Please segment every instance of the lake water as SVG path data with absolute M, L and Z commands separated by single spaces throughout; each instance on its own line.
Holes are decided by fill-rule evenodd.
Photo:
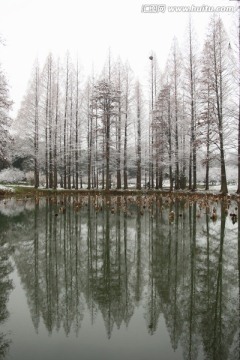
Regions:
M 108 197 L 79 195 L 78 197 L 64 196 L 35 199 L 8 199 L 0 201 L 0 359 L 25 360 L 125 359 L 152 360 L 210 359 L 223 360 L 240 358 L 240 309 L 239 305 L 240 285 L 240 228 L 237 220 L 240 216 L 240 206 L 233 200 L 216 201 L 212 198 L 176 198 L 162 195 L 146 197 L 142 196 Z

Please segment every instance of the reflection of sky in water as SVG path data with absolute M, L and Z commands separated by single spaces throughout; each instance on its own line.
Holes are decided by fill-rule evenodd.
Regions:
M 137 307 L 128 327 L 124 325 L 112 332 L 112 337 L 108 339 L 106 333 L 102 316 L 98 314 L 93 324 L 89 310 L 85 303 L 85 309 L 83 322 L 78 334 L 74 334 L 74 330 L 69 336 L 66 336 L 62 328 L 58 331 L 54 331 L 50 335 L 46 330 L 45 326 L 41 320 L 37 334 L 34 328 L 23 288 L 16 269 L 11 276 L 15 287 L 10 297 L 8 308 L 11 314 L 10 319 L 3 329 L 10 332 L 12 341 L 11 348 L 11 359 L 26 360 L 60 359 L 64 360 L 87 359 L 140 359 L 144 360 L 149 358 L 153 359 L 176 360 L 181 359 L 181 346 L 175 353 L 171 348 L 169 337 L 163 315 L 160 316 L 156 333 L 151 336 L 147 333 L 146 322 L 142 315 L 144 311 L 142 306 Z
M 129 211 L 124 215 L 125 208 L 117 208 L 114 200 L 115 212 L 111 213 L 112 205 L 105 211 L 96 212 L 92 204 L 88 207 L 85 202 L 76 212 L 71 198 L 66 204 L 66 213 L 58 214 L 59 202 L 47 203 L 45 198 L 35 205 L 35 200 L 17 201 L 10 199 L 6 203 L 0 202 L 0 212 L 9 211 L 8 222 L 4 213 L 4 237 L 14 248 L 12 255 L 15 268 L 11 275 L 14 287 L 7 305 L 10 315 L 0 329 L 11 338 L 9 360 L 52 359 L 153 359 L 173 360 L 188 359 L 190 351 L 193 360 L 205 359 L 207 352 L 210 360 L 213 350 L 225 357 L 220 360 L 234 359 L 238 341 L 238 256 L 237 251 L 238 223 L 233 224 L 229 215 L 221 219 L 221 207 L 217 208 L 218 221 L 211 221 L 205 210 L 198 217 L 198 205 L 185 206 L 172 204 L 175 215 L 174 221 L 169 221 L 169 204 L 157 207 L 155 203 L 141 211 L 132 203 L 128 204 Z M 220 343 L 213 333 L 221 331 L 221 325 L 225 331 Z M 2 245 L 10 253 L 8 246 Z
M 7 216 L 13 216 L 11 217 L 17 216 L 23 212 L 25 210 L 33 210 L 34 208 L 34 202 L 27 201 L 23 200 L 19 200 L 17 201 L 14 199 L 8 199 L 6 200 L 0 200 L 0 213 Z

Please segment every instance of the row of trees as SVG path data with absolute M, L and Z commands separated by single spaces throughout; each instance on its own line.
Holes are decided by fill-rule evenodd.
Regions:
M 9 131 L 9 128 L 11 124 L 10 121 L 9 112 L 12 105 L 12 102 L 9 97 L 9 89 L 7 80 L 4 72 L 2 68 L 0 62 L 0 168 L 2 168 L 6 166 L 8 162 L 7 160 L 8 158 L 7 149 L 8 151 L 8 144 L 10 143 L 11 139 Z M 0 35 L 0 49 L 2 45 L 3 46 L 4 46 L 4 42 Z
M 93 76 L 87 79 L 85 85 L 80 81 L 79 66 L 71 61 L 69 53 L 66 57 L 65 65 L 60 64 L 60 61 L 55 61 L 50 53 L 41 72 L 38 64 L 35 65 L 31 81 L 17 118 L 16 124 L 19 130 L 16 140 L 16 147 L 23 150 L 17 157 L 29 157 L 29 149 L 33 155 L 35 186 L 39 187 L 39 176 L 40 172 L 45 174 L 46 187 L 55 188 L 60 184 L 65 188 L 77 187 L 81 186 L 83 177 L 87 177 L 88 188 L 101 186 L 107 189 L 111 187 L 111 177 L 116 174 L 118 188 L 122 188 L 122 170 L 124 187 L 127 188 L 128 162 L 128 152 L 134 145 L 134 140 L 128 144 L 130 131 L 133 133 L 134 124 L 134 114 L 138 110 L 138 126 L 140 130 L 139 139 L 141 135 L 142 103 L 141 88 L 139 82 L 133 83 L 133 77 L 132 72 L 128 64 L 122 64 L 120 60 L 111 64 L 111 55 L 98 80 Z M 138 139 L 139 147 L 139 153 L 141 150 L 141 143 Z M 138 96 L 134 98 L 134 90 Z M 134 107 L 138 107 L 135 112 Z M 19 143 L 24 145 L 19 147 Z
M 162 174 L 168 158 L 170 189 L 186 188 L 187 177 L 189 189 L 196 190 L 197 184 L 197 166 L 205 164 L 205 175 L 206 189 L 209 189 L 209 172 L 211 162 L 216 160 L 220 162 L 221 176 L 221 191 L 227 194 L 226 157 L 225 150 L 229 161 L 232 156 L 232 150 L 236 145 L 236 139 L 233 134 L 237 134 L 236 120 L 237 116 L 234 89 L 237 85 L 234 78 L 234 73 L 236 69 L 236 64 L 231 46 L 221 19 L 213 17 L 210 23 L 208 33 L 201 53 L 197 52 L 196 42 L 191 18 L 188 25 L 186 56 L 182 55 L 175 38 L 171 52 L 158 96 L 155 100 L 155 106 L 152 117 L 154 144 L 156 164 L 156 184 L 162 185 Z M 201 161 L 197 162 L 198 157 Z
M 34 171 L 34 182 L 36 189 L 40 184 L 43 175 L 46 188 L 55 188 L 59 185 L 65 188 L 80 188 L 85 181 L 88 188 L 97 188 L 110 189 L 113 183 L 117 188 L 127 189 L 133 178 L 137 188 L 148 187 L 162 188 L 164 179 L 169 178 L 170 189 L 197 189 L 197 168 L 204 165 L 206 190 L 209 186 L 211 164 L 220 163 L 221 191 L 227 193 L 226 161 L 237 164 L 237 154 L 234 150 L 237 146 L 237 126 L 238 108 L 237 104 L 238 80 L 235 75 L 238 71 L 237 56 L 234 45 L 228 38 L 221 19 L 215 16 L 211 20 L 202 51 L 199 51 L 191 19 L 188 24 L 184 56 L 178 45 L 178 40 L 174 38 L 164 72 L 160 73 L 155 53 L 150 56 L 149 95 L 145 95 L 144 87 L 135 78 L 129 64 L 113 58 L 110 53 L 100 76 L 93 75 L 84 80 L 79 68 L 78 59 L 74 63 L 68 53 L 63 63 L 49 54 L 42 68 L 35 62 L 29 85 L 14 125 L 15 133 L 15 155 L 11 161 L 19 166 L 24 159 L 28 161 L 27 167 Z M 152 100 L 147 103 L 146 98 Z

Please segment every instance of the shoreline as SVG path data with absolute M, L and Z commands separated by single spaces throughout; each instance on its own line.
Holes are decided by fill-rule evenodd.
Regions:
M 0 188 L 0 198 L 19 197 L 36 197 L 55 196 L 59 195 L 74 196 L 78 195 L 87 196 L 152 196 L 152 195 L 180 197 L 204 197 L 225 198 L 240 199 L 240 195 L 235 192 L 231 192 L 224 194 L 217 190 L 201 190 L 197 189 L 196 191 L 188 190 L 174 190 L 170 191 L 169 189 L 146 189 L 138 190 L 134 188 L 126 189 L 112 189 L 108 190 L 102 189 L 61 189 L 63 188 L 56 189 L 36 188 L 32 187 L 18 186 L 12 186 L 4 186 L 4 188 Z

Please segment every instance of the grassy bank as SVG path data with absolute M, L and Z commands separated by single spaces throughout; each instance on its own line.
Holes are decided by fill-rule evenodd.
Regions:
M 13 197 L 40 197 L 49 196 L 66 195 L 71 196 L 81 195 L 83 196 L 90 195 L 123 196 L 136 196 L 141 195 L 145 196 L 158 195 L 165 195 L 179 197 L 193 197 L 212 196 L 220 198 L 225 196 L 220 193 L 221 192 L 216 192 L 199 190 L 195 191 L 183 190 L 174 191 L 170 192 L 169 189 L 155 190 L 157 189 L 147 189 L 137 190 L 133 188 L 125 190 L 121 189 L 122 190 L 113 189 L 109 190 L 95 189 L 81 189 L 77 190 L 73 189 L 36 189 L 32 187 L 24 186 L 11 185 L 0 188 L 0 198 Z M 236 193 L 232 193 L 226 196 L 233 198 L 240 198 Z

